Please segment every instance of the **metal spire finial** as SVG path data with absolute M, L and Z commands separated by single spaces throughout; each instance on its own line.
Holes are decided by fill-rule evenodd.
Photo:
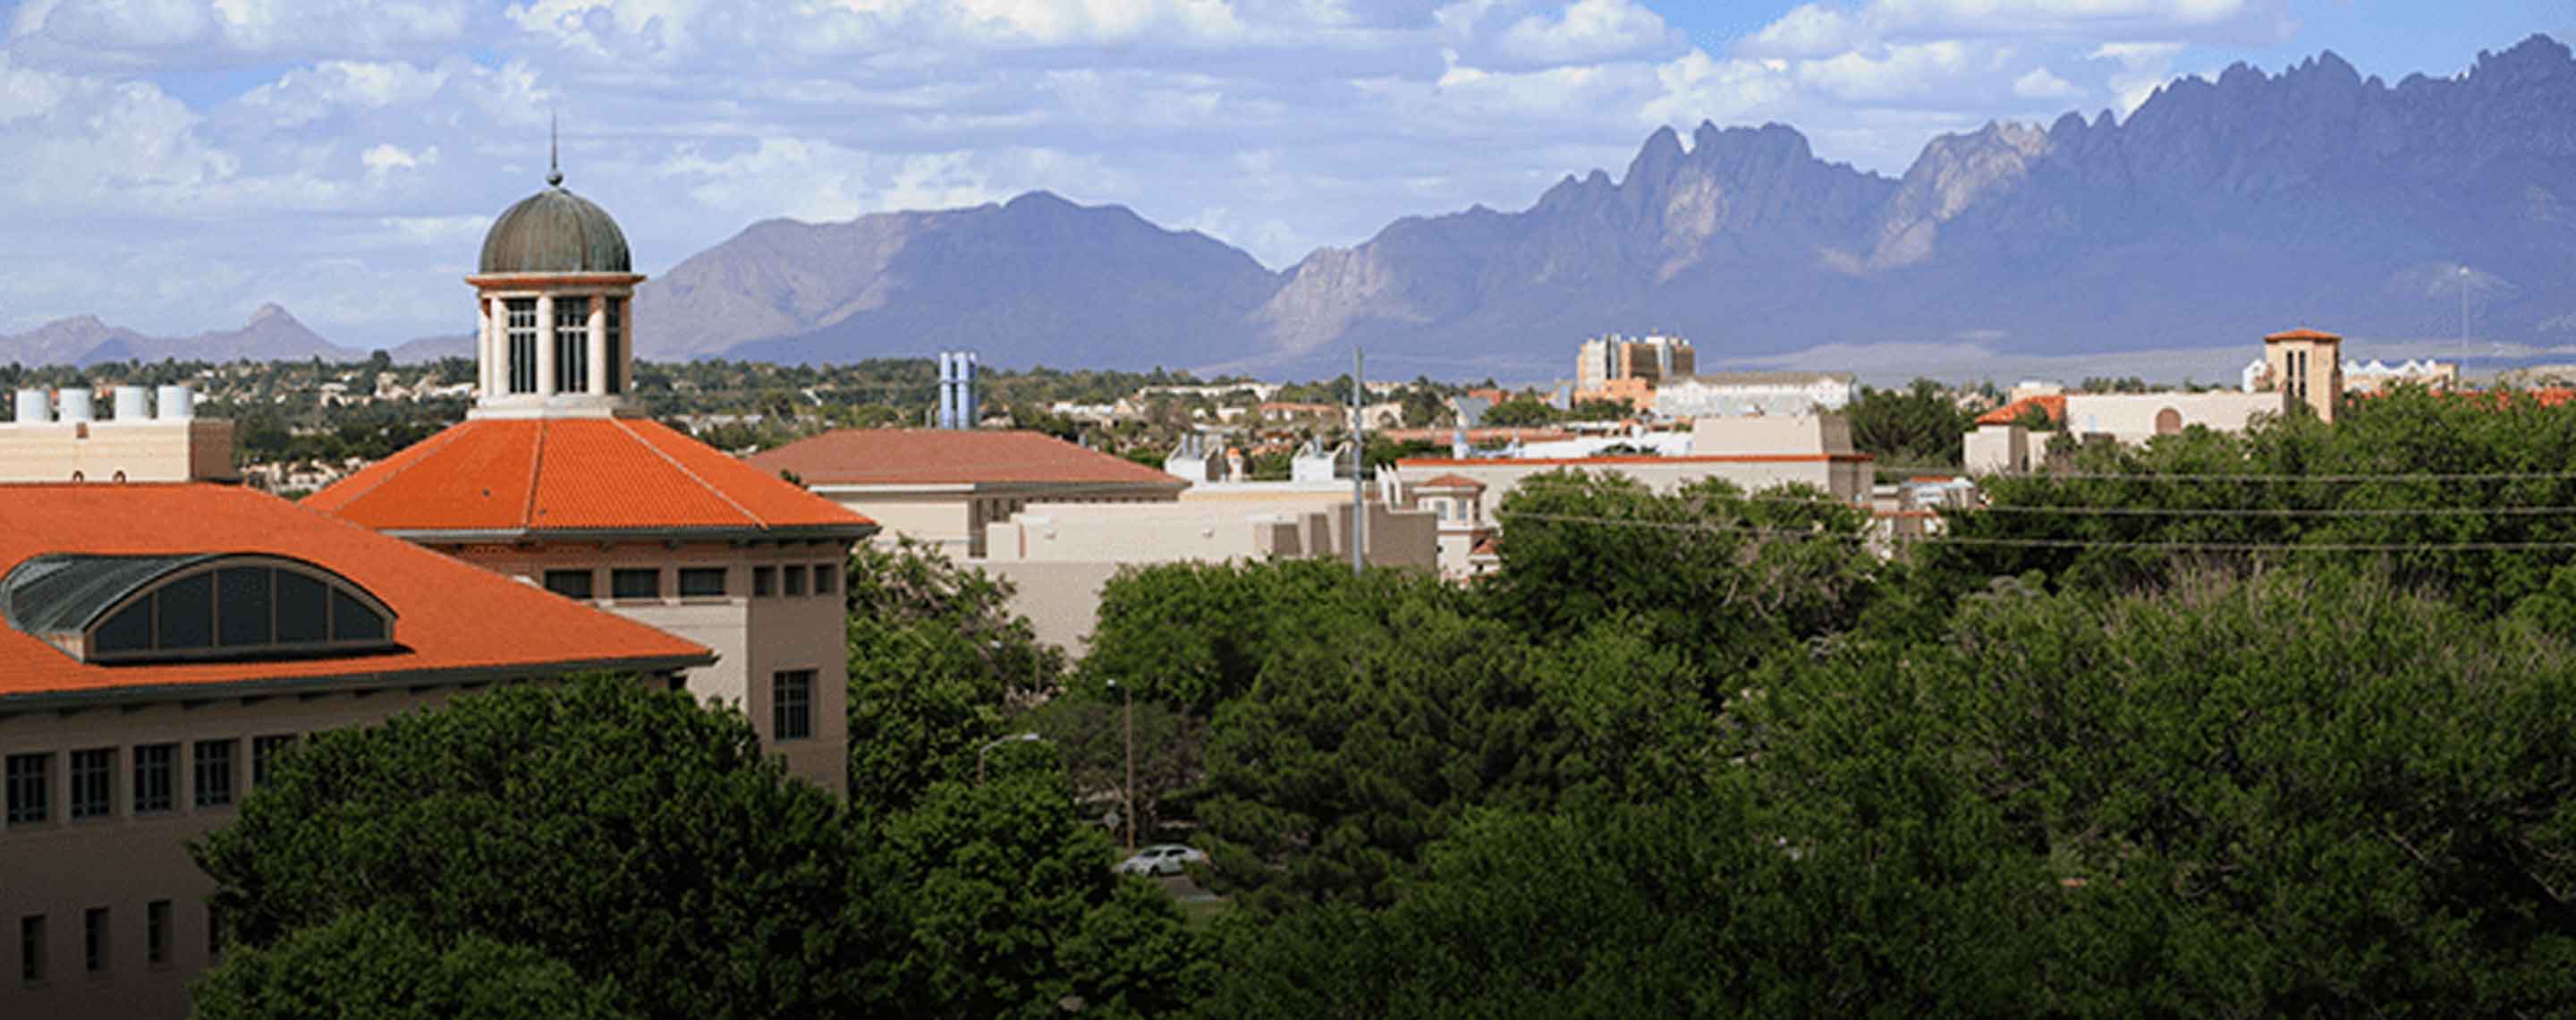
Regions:
M 564 178 L 559 166 L 559 131 L 557 114 L 550 110 L 549 163 L 549 172 L 546 179 L 550 186 L 560 186 Z

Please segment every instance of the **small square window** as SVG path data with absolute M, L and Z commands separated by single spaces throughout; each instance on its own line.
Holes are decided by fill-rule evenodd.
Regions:
M 837 570 L 832 564 L 815 564 L 812 569 L 813 592 L 817 595 L 827 595 L 833 593 L 837 585 Z
M 170 931 L 172 902 L 168 900 L 157 900 L 146 904 L 146 940 L 147 962 L 151 964 L 165 964 L 170 962 Z
M 199 741 L 194 746 L 194 805 L 199 808 L 225 807 L 233 804 L 235 791 L 234 762 L 237 742 L 233 740 Z
M 773 676 L 772 706 L 773 710 L 773 740 L 784 741 L 810 738 L 813 734 L 812 695 L 816 671 L 808 669 L 776 672 Z
M 548 590 L 560 595 L 577 600 L 589 600 L 595 597 L 595 572 L 587 569 L 568 570 L 546 570 L 543 575 L 543 586 Z
M 752 584 L 754 597 L 770 597 L 776 593 L 776 568 L 768 566 L 759 566 L 752 569 Z
M 679 572 L 679 593 L 684 597 L 720 597 L 726 595 L 726 569 L 719 567 L 700 567 L 696 568 L 682 568 Z
M 110 909 L 103 907 L 94 907 L 85 910 L 83 938 L 85 970 L 90 973 L 101 973 L 108 969 L 111 956 Z
M 46 980 L 47 949 L 46 940 L 46 919 L 44 915 L 27 915 L 20 919 L 20 941 L 22 982 L 37 983 Z
M 660 570 L 651 568 L 637 569 L 617 569 L 612 571 L 612 597 L 619 599 L 650 599 L 660 597 Z
M 50 767 L 53 756 L 49 753 L 9 755 L 6 760 L 6 820 L 11 825 L 42 823 L 50 819 Z
M 806 594 L 806 568 L 802 565 L 790 565 L 782 567 L 783 579 L 783 595 L 790 597 L 797 597 Z

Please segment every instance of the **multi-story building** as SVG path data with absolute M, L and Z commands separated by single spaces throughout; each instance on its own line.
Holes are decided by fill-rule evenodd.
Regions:
M 628 404 L 633 323 L 627 303 L 637 282 L 622 231 L 604 210 L 564 189 L 556 173 L 546 189 L 503 212 L 487 234 L 473 284 L 480 300 L 480 397 L 466 420 L 306 498 L 306 505 L 712 648 L 718 658 L 685 671 L 687 688 L 704 699 L 738 708 L 792 773 L 840 794 L 847 786 L 845 607 L 840 585 L 851 546 L 878 530 L 873 521 L 646 418 Z
M 2346 396 L 2346 364 L 2339 358 L 2340 336 L 2304 328 L 2267 335 L 2262 359 L 2247 368 L 2242 390 L 2164 391 L 2141 393 L 2044 393 L 2028 396 L 1982 414 L 1963 440 L 1963 461 L 1970 474 L 2025 472 L 2044 457 L 2048 442 L 2058 434 L 2136 444 L 2196 427 L 2223 432 L 2242 432 L 2261 420 L 2278 417 L 2302 405 L 2321 420 L 2332 423 Z M 2035 416 L 2047 419 L 2049 428 L 2033 429 L 2026 422 Z
M 188 984 L 215 959 L 208 880 L 191 861 L 188 842 L 233 819 L 238 804 L 265 782 L 277 754 L 307 734 L 375 723 L 477 689 L 596 671 L 633 672 L 661 684 L 715 660 L 710 649 L 254 490 L 182 477 L 152 483 L 133 479 L 151 464 L 185 462 L 185 430 L 129 435 L 127 482 L 0 476 L 0 849 L 0 1018 L 179 1018 L 189 1013 Z M 0 428 L 0 461 L 23 465 L 57 441 L 58 422 L 25 421 Z
M 1696 356 L 1688 339 L 1661 335 L 1629 337 L 1613 334 L 1585 340 L 1579 348 L 1575 400 L 1614 399 L 1613 386 L 1623 380 L 1635 380 L 1649 394 L 1663 380 L 1696 372 Z
M 848 429 L 824 433 L 751 456 L 747 462 L 760 472 L 793 476 L 818 495 L 881 524 L 880 541 L 904 537 L 931 544 L 957 560 L 984 556 L 987 524 L 1004 520 L 1032 505 L 1054 503 L 1169 503 L 1190 483 L 1150 467 L 1034 432 L 895 429 Z

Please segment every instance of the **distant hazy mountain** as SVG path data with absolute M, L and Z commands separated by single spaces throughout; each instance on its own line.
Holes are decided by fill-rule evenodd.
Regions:
M 1246 254 L 1202 235 L 1159 228 L 1121 207 L 1081 207 L 1050 194 L 1032 192 L 1008 203 L 944 212 L 879 214 L 844 223 L 816 225 L 784 220 L 762 222 L 645 284 L 637 298 L 638 352 L 653 357 L 714 354 L 771 361 L 846 361 L 875 356 L 926 355 L 945 348 L 974 349 L 995 363 L 1073 366 L 1195 365 L 1244 350 L 1243 318 L 1277 289 L 1277 279 Z
M 56 321 L 18 335 L 0 335 L 0 361 L 30 365 L 70 363 L 83 365 L 121 360 L 293 360 L 317 357 L 344 360 L 365 355 L 333 344 L 304 326 L 282 307 L 269 303 L 258 308 L 242 328 L 179 338 L 151 337 L 86 315 Z
M 420 364 L 451 357 L 469 359 L 475 357 L 475 334 L 469 332 L 447 335 L 420 337 L 397 346 L 387 351 L 392 360 L 401 364 Z
M 1229 364 L 1276 371 L 1334 371 L 1358 342 L 1392 372 L 1560 364 L 1580 337 L 1608 330 L 1682 332 L 1714 360 L 1836 343 L 1972 341 L 2002 351 L 2063 353 L 2241 343 L 2278 327 L 2306 323 L 2382 340 L 2451 336 L 2466 265 L 2482 339 L 2549 345 L 2576 331 L 2576 62 L 2560 43 L 2537 36 L 2452 79 L 2368 80 L 2330 52 L 2270 77 L 2244 66 L 2163 89 L 2124 121 L 2068 115 L 2049 126 L 2006 124 L 1934 139 L 1900 179 L 1817 160 L 1800 133 L 1783 126 L 1655 132 L 1622 176 L 1568 177 L 1520 213 L 1482 209 L 1395 222 L 1358 247 L 1320 250 L 1277 275 L 1205 236 L 1162 231 L 1119 208 L 1081 208 L 1046 194 L 964 211 L 875 215 L 845 224 L 762 223 L 646 285 L 641 303 L 644 352 L 828 361 L 970 346 L 995 361 L 1126 366 Z

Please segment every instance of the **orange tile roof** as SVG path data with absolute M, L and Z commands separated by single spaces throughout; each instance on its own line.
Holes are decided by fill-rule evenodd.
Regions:
M 1415 489 L 1463 489 L 1482 490 L 1486 488 L 1485 484 L 1459 474 L 1451 473 L 1437 476 L 1413 485 Z
M 844 429 L 815 436 L 746 458 L 749 464 L 766 473 L 791 472 L 810 485 L 1038 484 L 1138 486 L 1178 490 L 1188 483 L 1163 471 L 1036 432 L 904 429 Z
M 2305 340 L 2312 341 L 2338 341 L 2342 339 L 2339 335 L 2302 327 L 2268 335 L 2264 338 L 2267 342 Z
M 455 425 L 306 498 L 305 505 L 389 532 L 582 532 L 640 530 L 772 531 L 781 529 L 865 532 L 874 522 L 659 423 L 628 419 L 481 420 Z
M 0 697 L 94 694 L 124 689 L 462 672 L 516 675 L 565 669 L 658 668 L 701 664 L 711 656 L 706 648 L 651 627 L 594 609 L 406 542 L 256 491 L 206 483 L 140 484 L 0 485 L 0 577 L 32 557 L 50 553 L 153 555 L 193 553 L 256 553 L 301 558 L 338 573 L 382 599 L 395 613 L 396 652 L 276 661 L 93 665 L 80 662 L 43 641 L 0 623 Z
M 2024 398 L 1980 415 L 1974 420 L 1977 425 L 2011 424 L 2018 419 L 2027 408 L 2037 407 L 2043 410 L 2052 422 L 2064 421 L 2066 399 L 2064 395 L 2044 395 Z

